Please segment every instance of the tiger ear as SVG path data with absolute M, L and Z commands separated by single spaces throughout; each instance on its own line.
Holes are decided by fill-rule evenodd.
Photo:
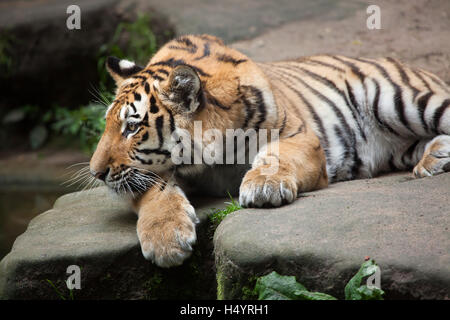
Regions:
M 107 70 L 112 77 L 115 81 L 117 86 L 120 86 L 123 81 L 135 74 L 143 70 L 143 67 L 136 65 L 134 62 L 123 59 L 120 59 L 116 57 L 111 56 L 106 59 L 106 66 Z
M 160 87 L 156 86 L 157 91 L 159 96 L 162 101 L 168 104 L 177 112 L 186 112 L 190 113 L 195 112 L 202 103 L 203 95 L 201 85 L 201 81 L 196 71 L 188 65 L 179 65 L 173 69 L 169 76 L 167 81 Z

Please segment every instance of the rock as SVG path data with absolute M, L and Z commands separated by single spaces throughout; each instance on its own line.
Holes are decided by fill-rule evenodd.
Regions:
M 70 299 L 70 293 L 65 283 L 70 274 L 66 274 L 67 266 L 78 265 L 81 269 L 81 290 L 73 290 L 74 299 L 157 299 L 194 298 L 198 299 L 215 298 L 216 290 L 211 238 L 206 217 L 211 208 L 220 208 L 224 206 L 223 200 L 197 202 L 197 214 L 202 222 L 198 228 L 198 243 L 195 247 L 193 256 L 186 261 L 183 266 L 170 269 L 160 269 L 142 257 L 135 227 L 137 217 L 122 202 L 105 188 L 101 187 L 88 191 L 69 194 L 57 199 L 53 209 L 39 215 L 31 221 L 26 232 L 17 238 L 10 253 L 0 263 L 0 299 L 62 299 Z
M 381 270 L 381 287 L 386 293 L 386 298 L 448 299 L 450 295 L 450 240 L 449 236 L 450 208 L 450 172 L 435 177 L 413 180 L 409 174 L 392 175 L 368 180 L 359 180 L 334 184 L 326 189 L 306 194 L 290 205 L 277 209 L 255 209 L 238 211 L 226 217 L 215 232 L 214 240 L 218 287 L 218 297 L 224 299 L 241 298 L 248 288 L 252 288 L 254 277 L 267 274 L 273 270 L 284 275 L 293 275 L 311 291 L 320 291 L 344 299 L 344 286 L 364 261 L 365 255 L 375 259 Z

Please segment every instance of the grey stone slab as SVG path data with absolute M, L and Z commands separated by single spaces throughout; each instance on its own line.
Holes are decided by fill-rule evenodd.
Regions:
M 201 200 L 202 206 L 195 205 L 201 222 L 198 228 L 198 244 L 194 249 L 194 254 L 180 267 L 169 269 L 158 268 L 142 257 L 135 227 L 137 218 L 125 204 L 104 187 L 88 191 L 69 194 L 57 199 L 53 209 L 39 215 L 31 221 L 26 231 L 17 238 L 10 253 L 0 263 L 0 299 L 57 299 L 62 298 L 47 280 L 50 280 L 65 298 L 69 298 L 69 292 L 65 284 L 67 277 L 66 270 L 69 265 L 77 265 L 81 267 L 81 290 L 74 290 L 75 299 L 108 299 L 121 298 L 132 299 L 215 298 L 215 281 L 211 240 L 211 235 L 208 231 L 207 214 L 211 212 L 211 208 L 220 208 L 224 206 L 223 199 Z
M 359 180 L 334 184 L 328 188 L 306 194 L 290 205 L 276 209 L 260 209 L 242 210 L 229 215 L 216 230 L 214 239 L 218 280 L 218 294 L 220 298 L 237 298 L 242 296 L 242 288 L 249 284 L 249 277 L 265 274 L 273 270 L 286 275 L 293 275 L 310 290 L 324 292 L 343 298 L 344 286 L 356 271 L 367 256 L 374 258 L 381 268 L 381 286 L 388 298 L 415 298 L 432 299 L 449 297 L 450 285 L 450 175 L 449 173 L 425 179 L 413 180 L 409 174 L 392 175 L 369 180 Z

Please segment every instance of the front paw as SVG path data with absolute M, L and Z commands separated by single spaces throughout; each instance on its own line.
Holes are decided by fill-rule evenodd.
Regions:
M 176 211 L 171 211 L 146 215 L 138 219 L 138 235 L 140 242 L 143 255 L 146 259 L 151 261 L 160 267 L 166 268 L 180 265 L 192 254 L 192 247 L 196 241 L 196 235 L 195 224 L 199 222 L 194 209 L 189 203 L 184 203 L 174 208 Z M 156 211 L 161 208 L 155 208 Z
M 240 205 L 244 207 L 278 207 L 286 203 L 290 203 L 296 199 L 298 190 L 295 176 L 284 170 L 279 170 L 277 174 L 268 175 L 261 172 L 260 168 L 254 168 L 247 172 L 240 187 L 239 198 Z

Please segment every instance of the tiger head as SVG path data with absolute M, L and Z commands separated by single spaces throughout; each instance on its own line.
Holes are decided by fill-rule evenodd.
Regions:
M 219 130 L 223 135 L 227 129 L 254 127 L 260 128 L 274 123 L 278 117 L 269 83 L 260 68 L 243 54 L 224 45 L 220 39 L 207 35 L 192 35 L 180 37 L 169 42 L 154 55 L 145 68 L 140 67 L 132 62 L 112 57 L 107 59 L 106 68 L 117 84 L 116 96 L 106 113 L 106 127 L 90 163 L 90 173 L 120 193 L 130 191 L 145 191 L 157 177 L 170 175 L 175 170 L 196 170 L 200 167 L 181 166 L 174 161 L 172 156 L 174 149 L 181 142 L 179 132 L 188 132 L 190 137 L 194 137 L 195 123 L 202 123 L 202 134 L 210 129 Z M 208 142 L 204 139 L 200 142 L 205 146 Z M 195 142 L 195 137 L 188 145 Z
M 120 193 L 124 191 L 145 191 L 155 180 L 159 174 L 170 171 L 175 167 L 171 159 L 171 150 L 177 142 L 174 133 L 176 128 L 188 128 L 190 123 L 189 119 L 203 107 L 204 99 L 201 88 L 201 82 L 196 70 L 186 65 L 179 65 L 173 68 L 158 68 L 159 76 L 151 73 L 157 72 L 147 68 L 143 68 L 127 60 L 120 60 L 114 57 L 108 57 L 106 65 L 107 69 L 117 84 L 116 97 L 106 112 L 106 125 L 105 130 L 90 161 L 90 170 L 92 175 L 103 181 L 112 189 Z

